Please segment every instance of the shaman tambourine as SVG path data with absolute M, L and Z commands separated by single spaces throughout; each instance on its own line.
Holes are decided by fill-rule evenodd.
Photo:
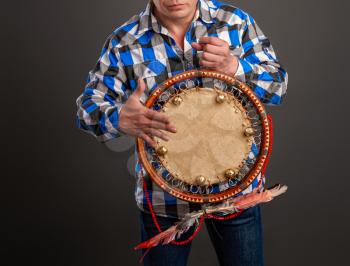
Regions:
M 141 139 L 137 138 L 137 145 L 139 157 L 145 169 L 156 184 L 172 195 L 183 200 L 198 203 L 210 203 L 219 202 L 236 195 L 249 186 L 260 173 L 266 160 L 269 148 L 270 136 L 269 121 L 263 105 L 247 84 L 241 82 L 234 78 L 218 72 L 203 70 L 192 70 L 177 75 L 167 80 L 153 91 L 144 106 L 167 114 L 177 129 L 177 133 L 171 134 L 169 142 L 156 138 L 157 145 L 154 149 L 148 145 Z

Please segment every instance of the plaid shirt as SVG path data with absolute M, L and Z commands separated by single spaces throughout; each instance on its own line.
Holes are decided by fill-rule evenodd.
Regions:
M 191 42 L 198 42 L 199 38 L 205 36 L 215 36 L 228 42 L 232 53 L 239 58 L 239 67 L 235 75 L 239 80 L 249 83 L 253 90 L 264 104 L 280 104 L 286 92 L 287 86 L 287 73 L 280 65 L 269 41 L 250 15 L 235 7 L 215 1 L 198 0 L 198 8 L 192 23 L 185 36 L 184 45 L 184 51 L 179 47 L 166 28 L 159 24 L 152 12 L 152 4 L 148 4 L 145 10 L 140 14 L 135 16 L 114 31 L 107 39 L 95 68 L 90 72 L 84 92 L 77 100 L 78 109 L 77 118 L 78 127 L 94 135 L 98 140 L 103 142 L 122 135 L 118 130 L 118 119 L 120 110 L 130 94 L 137 88 L 137 79 L 141 77 L 146 81 L 147 88 L 140 101 L 145 101 L 150 93 L 161 83 L 172 76 L 190 69 L 199 68 L 199 58 L 196 50 L 191 47 Z M 148 192 L 156 214 L 169 217 L 181 217 L 190 211 L 200 209 L 201 205 L 186 202 L 175 198 L 161 189 L 152 181 L 139 162 L 136 153 L 136 170 L 137 180 L 135 192 L 136 201 L 139 208 L 144 211 L 149 211 L 143 188 L 143 174 L 147 183 Z M 240 194 L 250 193 L 258 184 L 261 179 L 263 185 L 266 179 L 260 174 L 253 183 Z M 249 156 L 253 157 L 258 154 L 253 148 Z

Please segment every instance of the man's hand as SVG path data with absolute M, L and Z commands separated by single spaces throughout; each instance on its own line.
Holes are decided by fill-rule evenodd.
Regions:
M 200 59 L 200 65 L 207 68 L 222 72 L 230 76 L 234 76 L 238 68 L 238 60 L 236 56 L 230 54 L 229 43 L 216 37 L 203 37 L 199 39 L 199 43 L 192 43 L 193 48 L 199 51 L 203 51 L 202 55 Z
M 120 112 L 119 123 L 119 129 L 124 133 L 132 136 L 139 137 L 143 139 L 153 147 L 157 144 L 153 139 L 154 136 L 158 137 L 166 141 L 170 140 L 168 136 L 164 131 L 168 131 L 173 133 L 177 132 L 175 126 L 171 124 L 168 116 L 163 113 L 158 112 L 147 108 L 140 102 L 140 98 L 146 87 L 146 85 L 142 79 L 138 79 L 138 87 L 128 99 L 125 104 L 122 108 Z

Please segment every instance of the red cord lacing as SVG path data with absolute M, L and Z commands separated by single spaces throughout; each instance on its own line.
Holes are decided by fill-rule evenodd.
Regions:
M 203 225 L 205 218 L 209 219 L 222 220 L 227 220 L 232 219 L 236 217 L 241 214 L 245 210 L 241 210 L 237 212 L 229 215 L 223 216 L 219 216 L 211 214 L 205 214 L 200 217 L 199 223 L 197 227 L 193 233 L 188 239 L 181 241 L 174 241 L 176 240 L 171 241 L 171 244 L 178 245 L 185 245 L 191 242 L 198 233 Z M 273 136 L 273 125 L 272 116 L 268 115 L 267 117 L 269 121 L 269 133 L 270 133 L 268 153 L 266 159 L 262 168 L 261 174 L 264 175 L 272 152 Z M 151 202 L 147 188 L 147 184 L 143 178 L 143 188 L 149 209 L 154 223 L 158 230 L 160 234 L 162 231 L 158 222 Z M 150 247 L 143 255 L 140 260 L 141 263 L 149 251 Z M 262 184 L 260 179 L 258 186 Z

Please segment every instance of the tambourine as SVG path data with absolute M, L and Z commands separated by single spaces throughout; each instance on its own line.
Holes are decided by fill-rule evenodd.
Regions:
M 171 134 L 168 142 L 155 137 L 157 145 L 154 149 L 138 137 L 137 142 L 137 150 L 141 162 L 153 181 L 165 191 L 181 200 L 198 203 L 216 203 L 237 195 L 249 186 L 261 172 L 267 159 L 270 143 L 270 133 L 269 120 L 263 105 L 249 86 L 233 77 L 217 72 L 206 70 L 191 70 L 172 77 L 153 90 L 146 102 L 145 106 L 154 110 L 166 113 L 177 129 L 177 133 Z

